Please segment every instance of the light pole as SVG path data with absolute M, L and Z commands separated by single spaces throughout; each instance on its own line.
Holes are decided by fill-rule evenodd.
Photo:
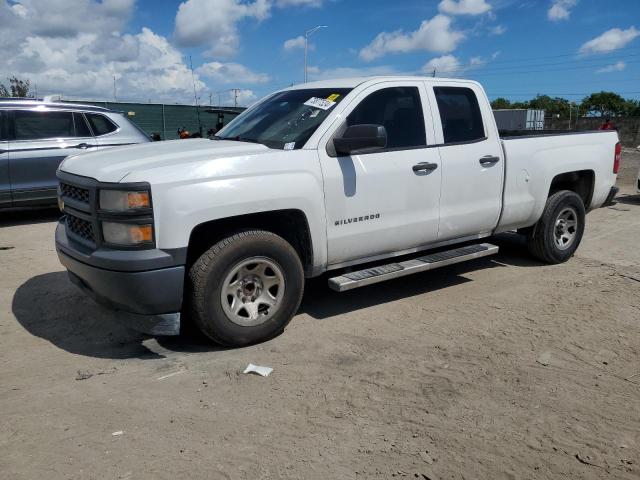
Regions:
M 304 83 L 307 83 L 307 62 L 308 42 L 308 38 L 314 33 L 320 29 L 329 27 L 325 25 L 319 25 L 306 31 L 304 37 L 304 42 L 305 40 L 304 47 Z

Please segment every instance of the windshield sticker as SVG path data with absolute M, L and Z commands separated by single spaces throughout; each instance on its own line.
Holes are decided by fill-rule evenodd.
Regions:
M 328 97 L 327 96 L 327 100 L 332 101 L 330 102 L 335 102 L 336 100 L 340 95 L 341 94 L 334 94 L 336 93 L 332 94 Z
M 303 104 L 305 105 L 321 109 L 327 111 L 335 105 L 335 102 L 330 100 L 316 97 L 312 97 Z
M 284 143 L 284 150 L 294 150 L 295 148 L 295 142 Z

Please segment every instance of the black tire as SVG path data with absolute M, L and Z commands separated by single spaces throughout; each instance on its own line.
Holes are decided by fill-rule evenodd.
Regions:
M 304 272 L 299 256 L 293 247 L 281 237 L 268 231 L 252 230 L 237 233 L 220 241 L 208 250 L 194 263 L 189 272 L 190 288 L 190 310 L 195 324 L 207 337 L 224 346 L 239 347 L 266 341 L 282 333 L 299 308 L 304 288 Z M 264 323 L 252 326 L 240 325 L 233 321 L 233 313 L 227 314 L 223 305 L 222 290 L 225 280 L 237 266 L 248 259 L 262 257 L 278 267 L 283 278 L 283 293 L 278 307 Z
M 554 193 L 547 200 L 542 216 L 527 234 L 527 245 L 530 252 L 533 256 L 546 263 L 555 264 L 566 262 L 575 252 L 579 245 L 583 235 L 585 226 L 585 208 L 582 198 L 573 191 L 563 190 Z M 561 248 L 556 242 L 557 222 L 562 214 L 572 210 L 569 215 L 577 220 L 577 225 L 573 227 L 572 240 Z

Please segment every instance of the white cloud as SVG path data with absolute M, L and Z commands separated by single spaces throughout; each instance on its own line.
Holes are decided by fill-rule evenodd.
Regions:
M 382 75 L 396 75 L 400 73 L 393 67 L 389 66 L 364 67 L 362 68 L 346 67 L 336 67 L 323 70 L 315 66 L 311 66 L 307 69 L 310 80 L 319 80 L 345 78 L 360 77 Z
M 288 51 L 295 49 L 302 48 L 304 48 L 305 40 L 304 36 L 300 35 L 300 36 L 286 40 L 283 45 L 283 48 Z
M 467 63 L 462 63 L 458 58 L 453 55 L 444 55 L 440 57 L 433 58 L 422 67 L 422 73 L 429 75 L 433 75 L 434 69 L 437 76 L 460 76 L 470 70 L 476 69 L 486 65 L 487 62 L 481 57 L 471 57 Z
M 490 11 L 492 7 L 484 0 L 442 0 L 438 6 L 440 12 L 452 15 L 479 15 Z
M 490 35 L 497 36 L 503 35 L 507 30 L 506 26 L 500 25 L 496 25 L 498 26 L 490 27 L 489 30 Z
M 568 20 L 570 16 L 571 10 L 577 3 L 577 0 L 552 0 L 552 4 L 547 13 L 548 19 L 552 21 Z
M 0 42 L 3 46 L 3 71 L 31 81 L 32 88 L 36 85 L 40 96 L 50 94 L 63 94 L 65 98 L 108 99 L 113 98 L 113 78 L 115 74 L 119 99 L 182 102 L 193 102 L 193 81 L 190 69 L 186 65 L 180 52 L 164 37 L 146 28 L 137 33 L 123 34 L 134 8 L 134 0 L 106 0 L 99 2 L 92 0 L 53 0 L 46 2 L 24 0 L 10 6 L 4 2 L 0 2 Z M 196 74 L 195 81 L 197 91 L 207 87 Z
M 276 5 L 281 8 L 283 8 L 291 6 L 295 7 L 299 6 L 318 7 L 322 6 L 323 0 L 277 0 Z
M 406 33 L 400 30 L 393 32 L 383 32 L 377 35 L 374 40 L 360 51 L 360 58 L 366 61 L 370 61 L 383 56 L 388 53 L 401 53 L 422 50 L 439 53 L 447 53 L 453 51 L 465 37 L 465 33 L 451 29 L 451 18 L 443 15 L 436 15 L 432 19 L 423 21 L 418 30 Z
M 237 63 L 232 63 L 210 62 L 202 65 L 196 69 L 196 72 L 203 77 L 209 78 L 219 83 L 228 84 L 252 84 L 265 83 L 270 81 L 270 77 L 264 73 L 257 73 L 252 71 L 245 66 Z
M 583 44 L 579 51 L 584 54 L 591 53 L 598 53 L 607 52 L 625 47 L 629 43 L 639 36 L 640 36 L 640 31 L 633 26 L 625 30 L 622 30 L 618 28 L 614 28 L 607 31 L 601 35 Z
M 212 56 L 229 57 L 234 55 L 239 48 L 240 38 L 236 24 L 245 19 L 263 20 L 269 16 L 271 4 L 266 0 L 256 0 L 252 3 L 244 3 L 239 0 L 187 0 L 180 4 L 175 20 L 175 36 L 177 43 L 181 46 L 190 47 L 203 46 L 208 47 L 207 53 Z
M 614 64 L 612 64 L 603 68 L 596 70 L 596 73 L 609 73 L 613 72 L 622 71 L 626 68 L 626 63 L 622 61 L 619 61 Z

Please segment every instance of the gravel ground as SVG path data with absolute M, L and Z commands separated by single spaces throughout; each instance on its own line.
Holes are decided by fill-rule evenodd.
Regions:
M 301 310 L 283 336 L 261 345 L 232 351 L 213 347 L 197 337 L 149 338 L 124 327 L 70 284 L 54 253 L 55 211 L 0 212 L 0 477 L 10 479 L 200 479 L 315 479 L 398 478 L 439 479 L 640 478 L 640 199 L 633 186 L 640 162 L 640 153 L 624 151 L 619 204 L 589 213 L 585 238 L 575 257 L 565 265 L 545 266 L 529 258 L 517 236 L 503 236 L 496 240 L 502 251 L 498 256 L 340 294 L 327 290 L 326 278 L 309 282 Z M 275 368 L 267 378 L 240 373 L 249 362 Z

